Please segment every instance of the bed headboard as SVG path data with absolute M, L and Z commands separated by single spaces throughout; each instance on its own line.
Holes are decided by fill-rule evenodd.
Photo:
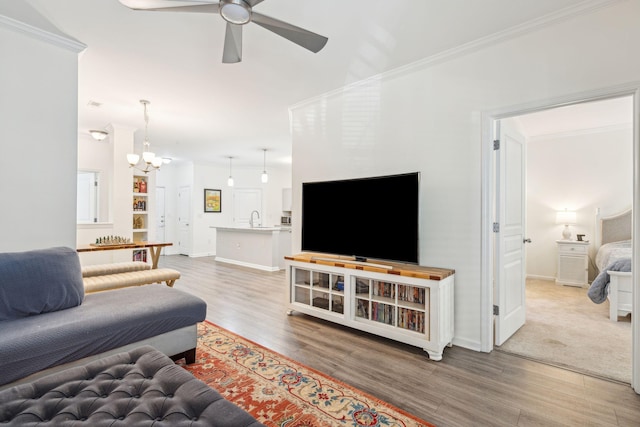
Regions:
M 629 209 L 617 214 L 605 217 L 600 215 L 600 210 L 597 208 L 596 217 L 596 235 L 599 241 L 596 241 L 596 247 L 599 247 L 604 244 L 618 241 L 631 240 L 632 236 L 632 211 Z

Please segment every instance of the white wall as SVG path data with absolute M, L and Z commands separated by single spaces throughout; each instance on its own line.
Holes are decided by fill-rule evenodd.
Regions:
M 527 247 L 527 276 L 555 280 L 557 267 L 557 251 L 555 241 L 560 239 L 564 226 L 555 224 L 555 212 L 566 208 L 577 212 L 577 225 L 569 226 L 574 240 L 579 232 L 590 242 L 591 259 L 594 259 L 595 219 L 595 209 L 601 207 L 603 214 L 612 214 L 631 208 L 633 175 L 632 128 L 615 130 L 603 129 L 578 132 L 572 135 L 550 136 L 528 142 L 527 147 L 527 236 L 533 240 Z M 591 266 L 589 275 L 592 281 L 595 272 Z
M 622 2 L 593 13 L 581 15 L 502 42 L 497 42 L 464 55 L 453 56 L 450 60 L 420 63 L 323 96 L 292 108 L 293 150 L 293 251 L 300 250 L 299 212 L 301 200 L 301 182 L 314 180 L 377 175 L 418 170 L 422 173 L 421 202 L 421 264 L 455 269 L 455 344 L 480 350 L 482 336 L 481 313 L 481 197 L 482 193 L 481 122 L 482 113 L 547 99 L 640 81 L 640 57 L 631 54 L 640 33 L 636 18 L 640 13 L 640 2 Z
M 55 246 L 76 247 L 76 193 L 78 54 L 84 47 L 81 43 L 58 34 L 56 39 L 51 39 L 49 31 L 41 31 L 39 24 L 46 24 L 45 20 L 22 2 L 4 2 L 0 6 L 0 92 L 0 192 L 2 207 L 0 211 L 0 251 L 17 251 Z
M 111 124 L 106 127 L 110 135 L 104 140 L 99 143 L 86 134 L 78 135 L 78 155 L 77 168 L 100 171 L 105 185 L 102 190 L 107 193 L 108 215 L 105 221 L 97 224 L 78 224 L 77 229 L 77 246 L 83 246 L 95 242 L 97 238 L 108 236 L 132 237 L 132 204 L 133 190 L 132 186 L 133 170 L 129 168 L 126 158 L 127 153 L 133 152 L 134 136 L 135 128 Z M 131 250 L 118 250 L 83 253 L 79 253 L 82 265 L 131 261 Z M 153 198 L 154 194 L 150 192 L 148 199 L 148 205 L 151 212 L 154 207 Z M 153 188 L 154 180 L 150 175 L 149 188 Z

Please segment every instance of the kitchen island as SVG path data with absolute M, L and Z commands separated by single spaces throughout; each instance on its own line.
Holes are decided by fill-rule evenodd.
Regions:
M 289 254 L 291 247 L 291 227 L 211 227 L 216 229 L 216 261 L 234 264 L 267 271 L 276 271 L 284 269 L 284 256 Z

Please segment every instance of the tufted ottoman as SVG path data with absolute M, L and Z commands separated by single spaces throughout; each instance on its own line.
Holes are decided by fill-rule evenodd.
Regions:
M 161 427 L 189 426 L 254 427 L 263 426 L 245 411 L 225 399 L 216 391 L 179 366 L 162 353 L 149 346 L 143 346 L 128 352 L 118 354 L 38 379 L 33 382 L 20 385 L 0 391 L 0 425 L 17 426 L 148 426 Z

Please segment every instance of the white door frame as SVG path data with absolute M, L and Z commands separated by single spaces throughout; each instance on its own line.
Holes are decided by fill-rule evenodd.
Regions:
M 501 119 L 530 113 L 561 106 L 624 96 L 633 96 L 633 225 L 633 256 L 632 262 L 633 280 L 632 353 L 632 388 L 640 395 L 640 317 L 635 314 L 640 312 L 640 274 L 636 274 L 640 269 L 640 251 L 636 250 L 640 245 L 636 243 L 640 241 L 640 82 L 634 82 L 626 85 L 542 100 L 520 105 L 506 107 L 494 110 L 482 112 L 481 125 L 482 161 L 481 227 L 481 351 L 488 352 L 493 350 L 494 337 L 493 328 L 493 279 L 494 249 L 492 225 L 493 221 L 493 208 L 495 189 L 493 185 L 494 161 L 493 147 L 494 133 L 494 122 Z

